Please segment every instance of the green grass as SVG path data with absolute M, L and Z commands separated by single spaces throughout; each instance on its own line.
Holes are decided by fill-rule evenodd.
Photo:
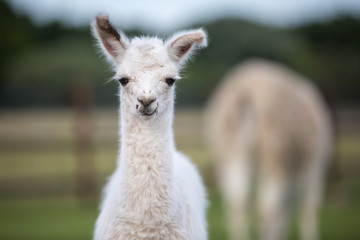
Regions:
M 66 197 L 60 197 L 58 198 L 45 198 L 8 200 L 0 202 L 0 210 L 1 214 L 0 221 L 0 239 L 5 239 L 9 240 L 16 239 L 32 239 L 36 240 L 47 239 L 91 239 L 92 231 L 97 214 L 97 205 L 94 201 L 86 202 L 82 202 L 72 198 Z
M 81 200 L 71 197 L 62 196 L 57 198 L 51 197 L 33 198 L 4 200 L 0 202 L 0 239 L 14 240 L 21 239 L 35 240 L 62 239 L 90 239 L 98 212 L 97 207 L 98 203 L 94 199 L 86 200 Z M 360 213 L 360 206 L 339 206 L 327 204 L 322 211 L 320 225 L 322 232 L 322 239 L 332 240 L 345 239 L 349 240 L 353 239 L 356 240 L 360 235 L 360 230 L 358 226 Z M 216 191 L 212 191 L 209 195 L 210 205 L 208 210 L 209 238 L 213 240 L 227 239 L 222 201 L 220 196 Z M 294 225 L 290 234 L 291 239 L 299 239 L 296 235 L 297 231 Z
M 63 197 L 55 198 L 42 197 L 44 198 L 17 199 L 5 200 L 0 202 L 0 239 L 7 239 L 9 240 L 22 239 L 46 240 L 51 239 L 90 239 L 98 212 L 97 207 L 98 203 L 94 200 L 78 200 L 73 197 Z M 209 195 L 211 204 L 209 208 L 208 215 L 209 228 L 211 239 L 225 239 L 225 224 L 222 215 L 222 206 L 220 197 L 216 192 Z
M 70 111 L 56 111 L 50 112 L 34 111 L 32 112 L 0 112 L 0 239 L 8 240 L 33 239 L 39 240 L 58 239 L 90 239 L 98 213 L 99 191 L 92 197 L 81 199 L 75 197 L 76 169 L 72 131 L 72 116 Z M 320 223 L 322 239 L 360 239 L 360 183 L 360 136 L 353 133 L 341 133 L 337 147 L 340 158 L 337 163 L 340 173 L 338 179 L 330 181 L 320 216 Z M 209 240 L 226 240 L 227 238 L 222 200 L 215 184 L 210 154 L 203 139 L 202 130 L 202 117 L 199 111 L 178 111 L 175 119 L 175 132 L 177 147 L 191 158 L 198 166 L 207 184 L 210 205 L 208 210 Z M 117 151 L 117 112 L 112 111 L 95 111 L 93 116 L 94 132 L 94 152 L 93 159 L 95 167 L 95 178 L 99 188 L 103 185 L 107 176 L 114 170 Z M 291 224 L 290 239 L 298 239 L 295 219 Z

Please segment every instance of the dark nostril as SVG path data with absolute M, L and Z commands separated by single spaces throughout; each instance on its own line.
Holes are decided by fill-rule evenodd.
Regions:
M 156 98 L 142 99 L 138 99 L 140 98 L 136 99 L 145 107 L 149 106 L 149 105 L 155 101 L 156 101 Z
M 138 98 L 137 99 L 143 106 L 144 104 L 143 100 L 142 100 Z
M 147 103 L 146 104 L 145 102 L 146 106 L 148 106 L 156 100 L 156 98 L 152 98 L 154 99 L 149 99 Z

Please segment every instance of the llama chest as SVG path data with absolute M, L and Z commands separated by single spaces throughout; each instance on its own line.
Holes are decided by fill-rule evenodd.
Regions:
M 187 224 L 183 213 L 183 209 L 172 201 L 165 195 L 160 192 L 154 192 L 147 188 L 146 190 L 133 192 L 119 191 L 115 194 L 111 190 L 112 186 L 118 186 L 118 178 L 114 177 L 109 184 L 109 190 L 105 200 L 106 205 L 102 210 L 102 212 L 97 222 L 97 229 L 102 232 L 97 233 L 102 236 L 107 236 L 104 238 L 95 238 L 98 239 L 159 239 L 190 239 L 185 231 Z
M 170 239 L 179 240 L 192 239 L 188 237 L 183 229 L 183 226 L 179 225 L 179 223 L 175 221 L 169 222 L 155 222 L 151 224 L 147 224 L 134 222 L 124 219 L 118 222 L 118 225 L 114 226 L 114 228 L 109 239 L 120 240 L 131 240 L 135 239 L 144 240 L 165 240 Z

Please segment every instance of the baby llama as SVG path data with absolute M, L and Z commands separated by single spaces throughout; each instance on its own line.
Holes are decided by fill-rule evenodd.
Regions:
M 207 45 L 207 36 L 202 29 L 180 32 L 165 41 L 154 37 L 150 38 L 146 37 L 127 39 L 125 35 L 115 30 L 106 15 L 98 15 L 93 26 L 93 31 L 104 54 L 113 65 L 115 73 L 115 79 L 120 82 L 119 94 L 120 100 L 120 148 L 116 169 L 105 188 L 100 214 L 97 220 L 93 239 L 100 240 L 114 239 L 118 240 L 137 239 L 168 240 L 184 239 L 189 240 L 201 240 L 207 238 L 206 221 L 206 196 L 204 186 L 197 170 L 187 157 L 176 151 L 172 127 L 174 107 L 174 85 L 179 78 L 179 72 L 186 61 L 196 49 Z

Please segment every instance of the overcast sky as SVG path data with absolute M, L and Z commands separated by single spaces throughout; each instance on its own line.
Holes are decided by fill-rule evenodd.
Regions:
M 185 27 L 194 23 L 209 21 L 227 16 L 239 17 L 267 24 L 272 24 L 280 26 L 286 26 L 301 23 L 301 22 L 332 17 L 339 13 L 345 13 L 360 17 L 360 0 L 182 0 L 178 1 L 170 0 L 7 0 L 15 11 L 20 14 L 27 14 L 36 24 L 45 24 L 55 20 L 71 26 L 82 26 L 89 25 L 97 13 L 106 13 L 111 16 L 112 21 L 117 27 L 127 29 L 135 27 L 148 31 L 164 32 Z

